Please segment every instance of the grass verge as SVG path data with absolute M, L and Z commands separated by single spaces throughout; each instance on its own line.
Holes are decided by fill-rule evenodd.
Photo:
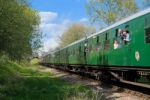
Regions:
M 0 63 L 0 100 L 96 100 L 96 99 L 97 95 L 98 94 L 95 94 L 87 87 L 83 85 L 79 84 L 74 84 L 68 83 L 55 77 L 54 76 L 54 75 L 49 72 L 43 72 L 39 71 L 39 65 L 35 65 L 37 64 L 33 62 L 33 64 L 28 66 L 22 65 L 22 66 L 10 61 L 4 63 Z M 104 97 L 101 97 L 102 100 L 104 100 L 102 98 Z M 101 100 L 99 99 L 97 99 L 97 100 Z

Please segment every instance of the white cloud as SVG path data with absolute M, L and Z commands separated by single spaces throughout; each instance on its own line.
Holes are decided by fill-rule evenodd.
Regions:
M 58 36 L 62 36 L 61 35 L 63 32 L 71 22 L 70 20 L 64 20 L 58 23 L 57 20 L 55 20 L 58 16 L 58 14 L 54 12 L 40 12 L 41 22 L 40 26 L 40 30 L 43 34 L 44 38 L 43 36 L 43 48 L 41 48 L 42 50 L 42 52 L 47 52 L 50 50 L 48 49 L 53 49 L 57 47 L 58 46 L 58 42 L 57 39 L 58 41 Z
M 54 20 L 58 15 L 57 13 L 53 12 L 40 12 L 39 14 L 41 18 L 41 23 L 48 23 Z
M 43 52 L 48 52 L 51 48 L 51 50 L 57 47 L 58 45 L 58 36 L 61 36 L 65 29 L 67 29 L 67 28 L 70 24 L 74 22 L 75 21 L 72 21 L 68 19 L 62 19 L 62 21 L 57 21 L 60 19 L 61 19 L 56 12 L 40 12 L 41 22 L 40 26 L 40 30 L 43 34 L 44 38 L 43 36 L 43 48 L 39 49 Z M 80 19 L 76 22 L 82 23 L 86 25 L 88 24 L 86 23 L 89 23 L 87 18 L 82 18 Z
M 58 44 L 55 39 L 56 38 L 52 38 L 48 39 L 48 40 L 44 42 L 44 47 L 43 48 L 45 52 L 50 51 L 48 50 L 53 49 L 57 47 L 58 45 Z
M 91 25 L 91 24 L 88 19 L 89 18 L 81 18 L 80 20 L 79 18 L 79 23 L 89 26 Z
M 86 18 L 82 18 L 78 21 L 83 22 L 88 22 L 88 19 Z

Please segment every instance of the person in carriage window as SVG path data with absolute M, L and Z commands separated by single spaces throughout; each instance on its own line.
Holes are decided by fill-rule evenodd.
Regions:
M 120 46 L 119 45 L 117 40 L 114 40 L 114 49 L 116 49 Z
M 125 44 L 128 44 L 129 40 L 130 42 L 129 37 L 129 31 L 127 30 L 125 31 L 123 31 L 123 39 Z

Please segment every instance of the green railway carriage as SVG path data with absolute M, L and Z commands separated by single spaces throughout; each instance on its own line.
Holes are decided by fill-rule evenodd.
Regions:
M 150 18 L 149 9 L 141 13 L 135 14 L 137 15 L 132 16 L 121 21 L 89 37 L 88 38 L 88 45 L 87 60 L 87 64 L 90 65 L 95 65 L 98 67 L 97 65 L 107 65 L 107 67 L 115 66 L 124 67 L 124 66 L 131 67 L 145 67 L 149 68 L 150 66 L 149 56 L 147 55 L 150 55 Z M 123 40 L 122 41 L 120 44 L 121 47 L 114 49 L 114 41 L 117 37 L 116 35 L 118 29 L 129 30 L 130 40 L 128 44 L 125 44 Z
M 150 66 L 150 62 L 148 60 L 148 56 L 146 55 L 150 55 L 149 50 L 150 50 L 149 39 L 149 34 L 150 28 L 149 30 L 150 24 L 148 22 L 150 18 L 150 14 L 149 14 L 148 10 L 139 13 L 123 20 L 99 32 L 93 35 L 88 37 L 87 40 L 83 39 L 78 42 L 76 42 L 66 47 L 68 47 L 69 54 L 68 61 L 69 59 L 69 64 L 76 65 L 81 64 L 85 64 L 99 67 L 104 65 L 108 67 L 111 66 L 117 66 L 121 67 L 125 66 L 138 67 L 148 67 Z M 117 38 L 116 35 L 118 33 L 116 33 L 118 29 L 122 29 L 127 30 L 129 31 L 130 39 L 129 43 L 127 44 L 125 44 L 123 40 L 121 44 L 120 43 L 121 47 L 117 49 L 114 49 L 113 43 L 114 45 L 114 39 Z M 88 45 L 87 46 L 87 51 L 82 51 L 86 49 L 85 48 L 84 44 Z M 82 49 L 81 51 L 78 49 L 82 47 Z M 83 43 L 81 47 L 80 47 L 81 43 Z M 87 43 L 84 42 L 87 41 Z
M 85 71 L 89 68 L 90 68 L 92 73 L 94 69 L 98 71 L 95 72 L 99 72 L 101 68 L 102 69 L 106 69 L 110 71 L 114 72 L 118 74 L 118 76 L 123 75 L 123 79 L 125 73 L 125 77 L 130 78 L 131 78 L 132 75 L 133 80 L 138 77 L 139 72 L 144 72 L 144 75 L 150 79 L 150 58 L 149 60 L 150 52 L 150 8 L 136 14 L 122 20 L 100 31 L 82 39 L 70 44 L 62 49 L 55 52 L 54 55 L 54 60 L 49 61 L 45 60 L 45 62 L 51 63 L 59 65 L 65 65 L 62 67 L 67 68 L 79 68 L 79 69 L 83 68 L 87 69 L 83 71 Z M 126 40 L 122 38 L 124 34 L 125 30 L 127 35 L 128 32 L 128 39 Z M 117 34 L 121 29 L 121 35 Z M 48 59 L 46 55 L 45 59 Z
M 49 54 L 45 56 L 42 60 L 42 62 L 47 63 L 53 63 L 54 62 L 52 57 L 51 54 Z
M 59 65 L 60 63 L 60 51 L 56 51 L 55 53 L 54 51 L 54 63 L 53 64 Z
M 150 63 L 149 59 L 150 51 L 150 9 L 148 9 L 129 17 L 122 20 L 88 37 L 75 42 L 62 49 L 57 51 L 54 53 L 55 57 L 54 63 L 58 64 L 60 63 L 65 64 L 80 65 L 78 64 L 85 65 L 94 65 L 98 67 L 100 67 L 98 65 L 118 66 L 121 67 L 125 66 L 138 67 L 148 67 L 149 69 Z M 122 41 L 119 48 L 115 49 L 114 48 L 114 41 L 117 37 L 116 35 L 118 29 L 127 30 L 129 31 L 130 39 L 129 43 L 125 44 L 123 40 Z
M 76 43 L 68 47 L 68 55 L 69 53 L 68 58 L 68 63 L 72 65 L 85 65 L 85 56 L 84 58 L 85 54 L 84 56 L 85 52 L 85 47 L 84 46 L 85 42 L 84 39 L 78 43 Z
M 67 54 L 68 51 L 67 50 L 69 49 L 65 48 L 61 50 L 60 53 L 60 62 L 59 63 L 63 65 L 67 65 L 68 63 L 68 52 Z

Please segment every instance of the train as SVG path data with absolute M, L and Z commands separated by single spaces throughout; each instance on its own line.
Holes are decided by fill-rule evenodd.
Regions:
M 43 57 L 41 63 L 47 65 L 53 65 L 58 67 L 59 68 L 72 71 L 79 73 L 87 73 L 94 76 L 98 79 L 104 77 L 104 79 L 110 80 L 113 78 L 126 83 L 134 84 L 145 87 L 150 88 L 150 8 L 149 8 L 135 14 L 121 20 L 89 36 L 86 36 L 83 38 L 70 44 L 63 48 L 55 51 L 56 52 L 50 53 L 48 54 Z

